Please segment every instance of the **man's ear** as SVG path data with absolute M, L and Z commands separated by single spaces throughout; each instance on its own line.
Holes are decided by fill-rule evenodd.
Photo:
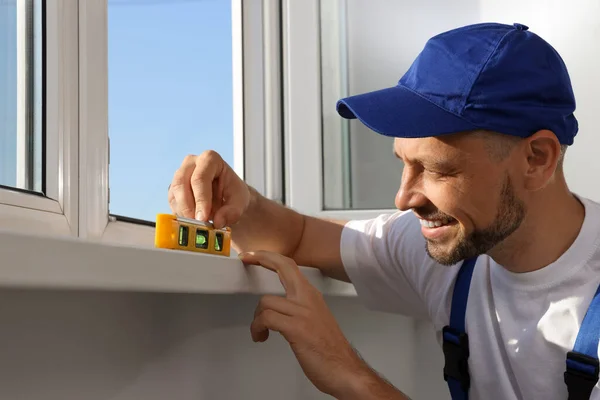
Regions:
M 561 153 L 561 146 L 559 140 L 553 132 L 548 130 L 541 130 L 524 140 L 524 151 L 527 159 L 526 164 L 527 168 L 525 172 L 525 183 L 528 190 L 538 190 L 546 186 L 548 182 L 552 179 L 556 170 Z

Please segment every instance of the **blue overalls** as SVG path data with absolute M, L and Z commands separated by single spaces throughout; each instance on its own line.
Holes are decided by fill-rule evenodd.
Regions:
M 470 378 L 468 366 L 469 348 L 468 336 L 465 330 L 465 316 L 470 285 L 473 272 L 477 257 L 465 260 L 457 276 L 452 298 L 450 320 L 448 325 L 443 328 L 443 349 L 445 361 L 444 372 L 444 378 L 447 382 L 453 400 L 467 400 L 470 383 Z M 568 352 L 566 358 L 566 369 L 564 373 L 564 380 L 568 390 L 568 400 L 588 400 L 598 380 L 599 374 L 598 346 L 600 335 L 600 286 L 599 286 L 582 322 L 573 350 Z

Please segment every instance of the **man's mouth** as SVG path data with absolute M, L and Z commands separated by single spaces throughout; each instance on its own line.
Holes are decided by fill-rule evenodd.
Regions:
M 445 226 L 450 224 L 456 221 L 455 219 L 451 218 L 447 218 L 431 220 L 420 218 L 419 218 L 421 226 L 427 228 L 435 228 Z

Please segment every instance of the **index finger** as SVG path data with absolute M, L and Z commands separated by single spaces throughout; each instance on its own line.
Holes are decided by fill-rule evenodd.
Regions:
M 301 273 L 299 268 L 293 260 L 280 254 L 266 251 L 258 251 L 254 252 L 239 253 L 240 259 L 245 263 L 260 265 L 268 269 L 277 273 L 288 297 L 298 297 L 300 293 L 305 280 L 304 276 Z
M 207 220 L 211 214 L 212 203 L 213 199 L 213 181 L 220 175 L 223 168 L 223 159 L 215 152 L 209 150 L 200 155 L 196 160 L 196 165 L 190 179 L 191 189 L 195 199 L 195 217 L 199 220 Z
M 179 216 L 193 218 L 194 210 L 194 200 L 192 191 L 190 185 L 190 180 L 195 164 L 195 156 L 190 155 L 185 157 L 179 169 L 175 173 L 168 190 L 168 200 L 174 213 Z

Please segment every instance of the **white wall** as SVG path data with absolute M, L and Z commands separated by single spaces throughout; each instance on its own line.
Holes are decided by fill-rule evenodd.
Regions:
M 109 292 L 14 290 L 0 290 L 0 399 L 57 400 L 183 400 L 272 399 L 301 400 L 330 398 L 317 391 L 304 376 L 286 342 L 276 333 L 267 342 L 256 344 L 251 341 L 249 327 L 258 296 L 244 296 L 124 293 Z M 366 312 L 354 299 L 332 298 L 330 304 L 347 336 L 365 358 L 387 377 L 413 395 L 415 371 L 410 368 L 413 357 L 414 328 L 400 317 Z M 398 343 L 391 349 L 387 343 Z

